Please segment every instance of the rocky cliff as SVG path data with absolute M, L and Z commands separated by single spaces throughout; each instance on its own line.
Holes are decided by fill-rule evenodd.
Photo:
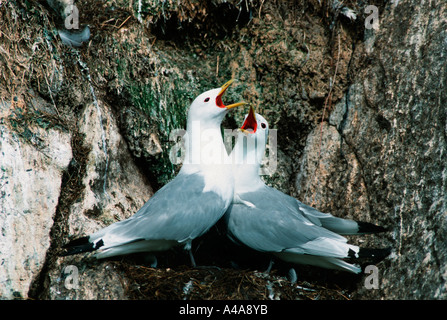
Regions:
M 64 12 L 65 1 L 10 1 L 2 2 L 0 16 L 0 298 L 79 299 L 168 299 L 173 298 L 234 299 L 442 299 L 447 297 L 447 153 L 447 63 L 447 8 L 431 0 L 416 4 L 411 0 L 381 1 L 261 1 L 203 0 L 199 1 L 115 0 L 76 1 L 76 11 Z M 241 97 L 253 104 L 277 132 L 276 170 L 263 177 L 267 183 L 326 213 L 381 224 L 391 231 L 380 235 L 356 237 L 349 240 L 370 247 L 393 247 L 392 255 L 374 266 L 377 287 L 368 286 L 368 273 L 359 276 L 297 266 L 298 285 L 290 284 L 284 274 L 289 267 L 276 263 L 270 276 L 257 271 L 267 267 L 263 256 L 236 263 L 227 257 L 235 252 L 225 244 L 216 250 L 216 230 L 197 242 L 196 260 L 200 264 L 221 267 L 202 270 L 190 268 L 183 251 L 161 254 L 159 269 L 154 269 L 140 256 L 99 262 L 88 255 L 59 257 L 63 243 L 130 216 L 178 171 L 180 164 L 171 161 L 176 129 L 184 128 L 187 108 L 194 97 L 202 91 L 221 85 L 231 78 L 238 79 L 226 98 L 230 101 Z M 235 129 L 246 110 L 238 110 L 224 120 L 223 127 Z M 66 27 L 66 22 L 73 23 L 78 11 L 79 32 Z M 79 44 L 67 43 L 67 33 Z

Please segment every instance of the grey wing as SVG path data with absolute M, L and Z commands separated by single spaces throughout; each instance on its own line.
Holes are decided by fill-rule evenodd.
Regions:
M 275 189 L 270 188 L 277 196 L 282 198 L 285 205 L 292 209 L 292 211 L 299 215 L 303 216 L 316 225 L 322 227 L 338 234 L 344 235 L 357 234 L 359 230 L 359 226 L 357 222 L 353 220 L 340 218 L 334 216 L 328 213 L 324 213 L 314 208 L 303 203 L 298 200 L 279 191 Z
M 267 252 L 289 252 L 301 254 L 310 254 L 335 257 L 346 257 L 349 249 L 356 249 L 348 244 L 345 238 L 313 223 L 305 217 L 291 209 L 287 198 L 282 196 L 267 187 L 260 191 L 239 195 L 242 201 L 238 203 L 233 203 L 227 211 L 226 218 L 229 233 L 231 238 L 235 239 L 256 250 Z
M 102 238 L 106 247 L 120 245 L 138 240 L 174 240 L 181 242 L 196 238 L 204 233 L 218 221 L 226 211 L 228 204 L 222 198 L 212 191 L 203 192 L 204 184 L 203 178 L 198 174 L 186 175 L 181 173 L 174 179 L 153 195 L 151 199 L 133 216 L 126 220 L 115 223 L 90 236 L 91 241 Z
M 314 208 L 304 204 L 299 201 L 295 199 L 297 203 L 299 208 L 308 219 L 321 226 L 336 233 L 344 235 L 357 234 L 359 230 L 359 226 L 357 222 L 353 220 L 347 219 L 339 218 L 327 213 L 323 213 Z

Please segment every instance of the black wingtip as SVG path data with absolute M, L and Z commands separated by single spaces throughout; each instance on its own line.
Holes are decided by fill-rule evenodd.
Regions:
M 82 237 L 72 240 L 66 244 L 61 248 L 63 248 L 67 249 L 68 248 L 78 246 L 82 246 L 87 244 L 91 242 L 89 242 L 89 237 L 87 236 L 83 237 Z
M 358 258 L 370 258 L 376 260 L 382 260 L 384 259 L 391 254 L 393 248 L 389 247 L 387 248 L 378 249 L 372 248 L 360 248 L 360 249 L 358 253 Z
M 364 234 L 371 233 L 377 233 L 389 231 L 388 229 L 381 226 L 376 225 L 371 223 L 365 222 L 357 222 L 359 229 L 358 233 Z
M 89 237 L 87 235 L 86 237 L 82 237 L 71 241 L 62 247 L 62 248 L 66 250 L 60 255 L 63 256 L 63 257 L 85 252 L 91 252 L 96 250 L 102 246 L 104 245 L 104 243 L 102 239 L 97 242 L 96 245 L 93 243 L 89 241 Z

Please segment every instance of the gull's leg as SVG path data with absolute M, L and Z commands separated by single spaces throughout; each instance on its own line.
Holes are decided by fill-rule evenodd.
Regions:
M 188 251 L 191 262 L 192 267 L 196 268 L 196 263 L 192 253 L 192 240 L 188 240 L 190 241 L 187 241 L 184 247 L 184 249 Z
M 273 258 L 271 258 L 267 269 L 267 270 L 264 272 L 268 274 L 268 272 L 269 274 L 273 266 L 274 262 Z
M 148 254 L 142 255 L 143 264 L 148 265 L 152 268 L 156 268 L 157 267 L 158 261 L 155 255 L 150 253 L 146 253 Z
M 289 281 L 293 284 L 295 284 L 297 281 L 297 276 L 296 272 L 294 268 L 290 268 L 288 274 Z
M 196 267 L 196 263 L 194 258 L 192 252 L 191 248 L 188 250 L 191 262 L 192 267 L 196 268 L 194 267 Z

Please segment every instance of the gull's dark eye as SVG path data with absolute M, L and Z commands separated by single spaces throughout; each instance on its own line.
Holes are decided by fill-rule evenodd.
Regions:
M 204 101 L 204 102 L 208 102 L 210 99 L 208 96 Z
M 266 124 L 265 123 L 261 123 L 261 126 L 264 130 L 266 128 Z

